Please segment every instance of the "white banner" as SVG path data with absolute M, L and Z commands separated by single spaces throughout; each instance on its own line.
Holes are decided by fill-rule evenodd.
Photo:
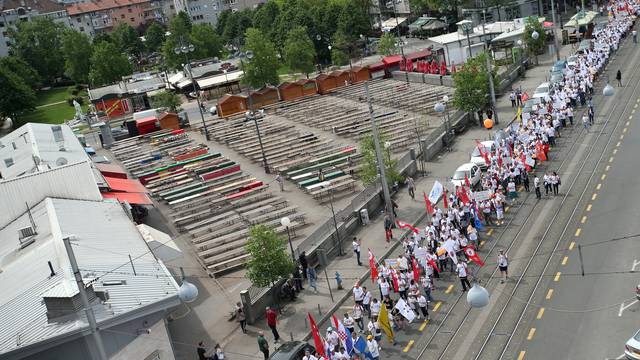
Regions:
M 527 156 L 525 162 L 525 164 L 531 167 L 534 167 L 535 165 L 535 160 L 533 159 L 529 156 Z
M 416 317 L 415 313 L 405 301 L 401 298 L 396 302 L 395 308 L 399 311 L 402 316 L 406 318 L 409 322 L 412 322 L 415 318 Z
M 443 194 L 443 188 L 442 184 L 438 181 L 436 180 L 428 196 L 429 200 L 433 205 L 437 204 L 440 198 Z
M 477 191 L 473 193 L 475 201 L 482 201 L 490 199 L 491 195 L 491 191 L 490 190 L 486 190 L 484 191 Z

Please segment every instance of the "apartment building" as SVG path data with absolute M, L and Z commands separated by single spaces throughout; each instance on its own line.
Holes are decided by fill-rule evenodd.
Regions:
M 153 8 L 150 0 L 94 0 L 92 1 L 73 4 L 68 6 L 67 10 L 71 27 L 90 36 L 102 31 L 110 31 L 120 24 L 125 23 L 137 28 L 149 21 L 156 19 L 157 15 L 158 7 Z

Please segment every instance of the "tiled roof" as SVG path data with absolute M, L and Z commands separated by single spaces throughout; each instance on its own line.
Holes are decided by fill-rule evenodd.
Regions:
M 49 13 L 53 12 L 62 11 L 66 8 L 62 5 L 50 0 L 0 0 L 0 10 L 3 11 L 12 9 L 23 8 L 30 8 L 36 10 L 40 13 Z
M 83 2 L 74 4 L 67 7 L 67 11 L 71 16 L 90 12 L 105 10 L 122 7 L 132 5 L 151 2 L 148 0 L 95 0 L 90 2 Z

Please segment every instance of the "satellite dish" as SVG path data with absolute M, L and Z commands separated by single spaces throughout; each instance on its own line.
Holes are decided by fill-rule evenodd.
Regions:
M 56 160 L 56 165 L 59 166 L 67 165 L 68 161 L 65 157 L 61 157 Z

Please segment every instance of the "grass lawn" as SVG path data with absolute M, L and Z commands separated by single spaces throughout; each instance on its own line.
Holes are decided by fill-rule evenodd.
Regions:
M 74 86 L 55 88 L 40 91 L 36 93 L 36 110 L 25 114 L 21 117 L 23 122 L 32 122 L 58 124 L 74 118 L 75 113 L 75 109 L 66 102 L 67 98 L 71 97 Z M 83 111 L 87 110 L 89 101 L 86 90 L 82 90 L 79 94 L 86 100 L 82 106 Z M 56 105 L 43 106 L 48 104 L 54 104 Z M 64 102 L 58 104 L 58 102 Z

